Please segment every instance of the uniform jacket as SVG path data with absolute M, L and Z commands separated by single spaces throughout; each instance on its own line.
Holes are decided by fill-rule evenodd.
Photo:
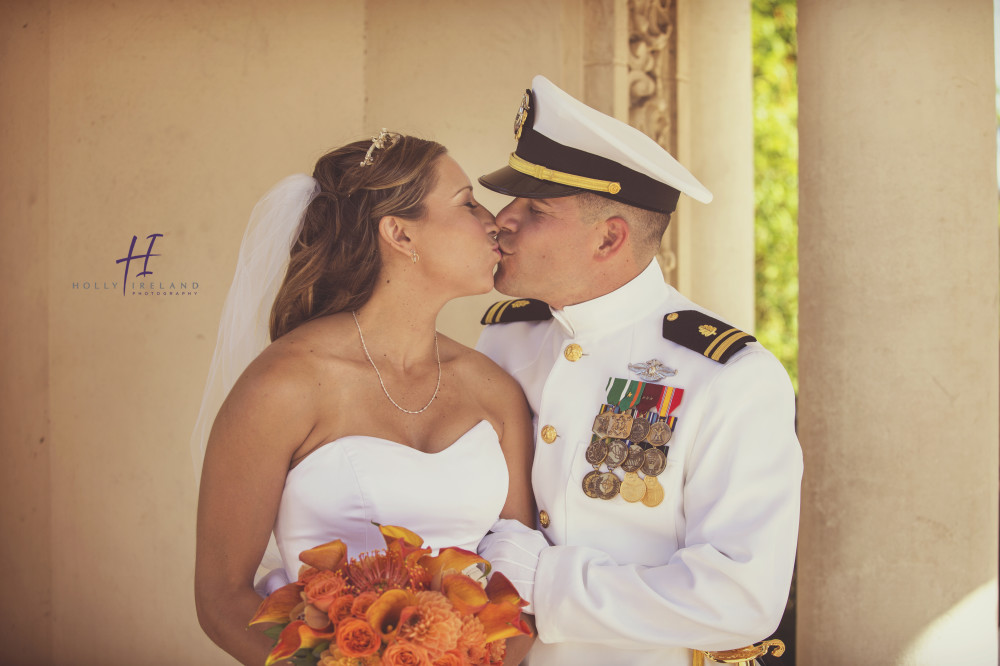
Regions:
M 663 337 L 664 316 L 677 311 L 705 311 L 665 284 L 655 260 L 638 277 L 614 292 L 587 302 L 552 311 L 552 319 L 487 325 L 477 347 L 520 381 L 533 413 L 535 446 L 532 480 L 539 511 L 545 513 L 539 527 L 553 546 L 540 553 L 533 595 L 539 637 L 528 659 L 531 665 L 690 665 L 692 649 L 717 650 L 738 648 L 768 637 L 780 620 L 789 591 L 797 537 L 802 456 L 794 430 L 795 398 L 787 374 L 776 358 L 754 340 L 722 364 Z M 665 497 L 658 506 L 587 497 L 580 483 L 593 466 L 584 459 L 596 415 L 606 399 L 608 378 L 638 379 L 628 366 L 656 359 L 677 373 L 656 382 L 685 391 L 673 414 L 677 419 L 660 481 Z M 546 425 L 555 428 L 555 440 L 548 444 L 540 434 Z M 583 355 L 572 361 L 564 351 L 575 343 Z

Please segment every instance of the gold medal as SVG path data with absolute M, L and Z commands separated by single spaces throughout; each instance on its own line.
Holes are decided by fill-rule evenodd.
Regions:
M 583 491 L 588 497 L 597 498 L 600 496 L 598 486 L 601 475 L 599 471 L 595 469 L 587 474 L 584 478 L 582 484 Z
M 618 439 L 614 439 L 609 442 L 607 448 L 607 454 L 603 461 L 608 467 L 609 471 L 619 466 L 626 458 L 628 454 L 628 447 L 624 440 Z
M 645 476 L 643 480 L 646 490 L 645 494 L 642 498 L 643 504 L 649 507 L 654 507 L 660 504 L 664 498 L 664 490 L 662 486 L 659 482 L 656 476 Z
M 631 431 L 633 419 L 631 415 L 624 413 L 612 414 L 607 436 L 616 439 L 627 439 Z
M 640 469 L 644 461 L 644 450 L 639 446 L 634 444 L 628 448 L 628 453 L 625 460 L 621 464 L 622 470 L 626 472 L 635 472 Z
M 661 446 L 667 443 L 670 439 L 672 435 L 672 431 L 665 421 L 658 421 L 650 425 L 649 432 L 645 435 L 645 440 L 654 446 Z
M 608 437 L 608 429 L 610 425 L 613 414 L 612 412 L 604 412 L 596 416 L 592 430 L 599 437 Z
M 621 482 L 613 472 L 606 472 L 599 475 L 597 486 L 598 494 L 599 498 L 605 500 L 611 500 L 619 493 Z
M 644 459 L 641 470 L 646 476 L 658 476 L 665 468 L 667 459 L 665 454 L 661 450 L 654 448 L 649 448 L 644 453 Z
M 635 418 L 634 418 L 628 439 L 633 442 L 641 442 L 645 440 L 651 428 L 649 421 L 640 416 Z
M 633 472 L 627 472 L 621 482 L 620 491 L 622 498 L 629 502 L 633 503 L 642 500 L 647 491 L 647 485 L 639 477 L 637 473 Z
M 605 440 L 594 437 L 591 443 L 586 450 L 585 457 L 588 463 L 596 467 L 600 465 L 608 454 L 609 447 Z

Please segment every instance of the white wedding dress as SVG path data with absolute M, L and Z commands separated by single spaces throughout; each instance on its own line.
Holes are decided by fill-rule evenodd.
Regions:
M 370 436 L 346 436 L 317 448 L 287 474 L 274 531 L 284 570 L 273 571 L 256 589 L 267 593 L 298 577 L 300 552 L 339 538 L 346 544 L 349 558 L 386 546 L 376 524 L 404 526 L 422 536 L 425 546 L 437 549 L 453 545 L 475 552 L 477 545 L 498 518 L 507 497 L 508 477 L 506 462 L 495 429 L 483 419 L 441 452 L 429 454 L 392 441 Z

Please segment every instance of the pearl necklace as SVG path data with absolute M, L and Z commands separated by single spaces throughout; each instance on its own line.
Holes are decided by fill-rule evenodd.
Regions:
M 437 383 L 433 394 L 429 401 L 420 410 L 408 410 L 399 405 L 389 394 L 379 371 L 368 351 L 358 319 L 356 311 L 352 311 L 352 315 L 356 324 L 363 350 L 369 362 L 375 371 L 382 389 L 385 395 L 394 406 L 401 411 L 408 414 L 418 414 L 426 411 L 436 398 L 440 387 L 442 373 L 440 357 L 437 334 L 435 330 L 434 340 L 436 357 L 438 369 L 438 374 Z

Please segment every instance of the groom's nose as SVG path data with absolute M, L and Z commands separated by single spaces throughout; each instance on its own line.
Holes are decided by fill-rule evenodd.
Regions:
M 512 232 L 516 232 L 519 228 L 521 216 L 524 214 L 525 199 L 517 198 L 512 201 L 499 212 L 496 217 L 496 224 L 500 231 Z

